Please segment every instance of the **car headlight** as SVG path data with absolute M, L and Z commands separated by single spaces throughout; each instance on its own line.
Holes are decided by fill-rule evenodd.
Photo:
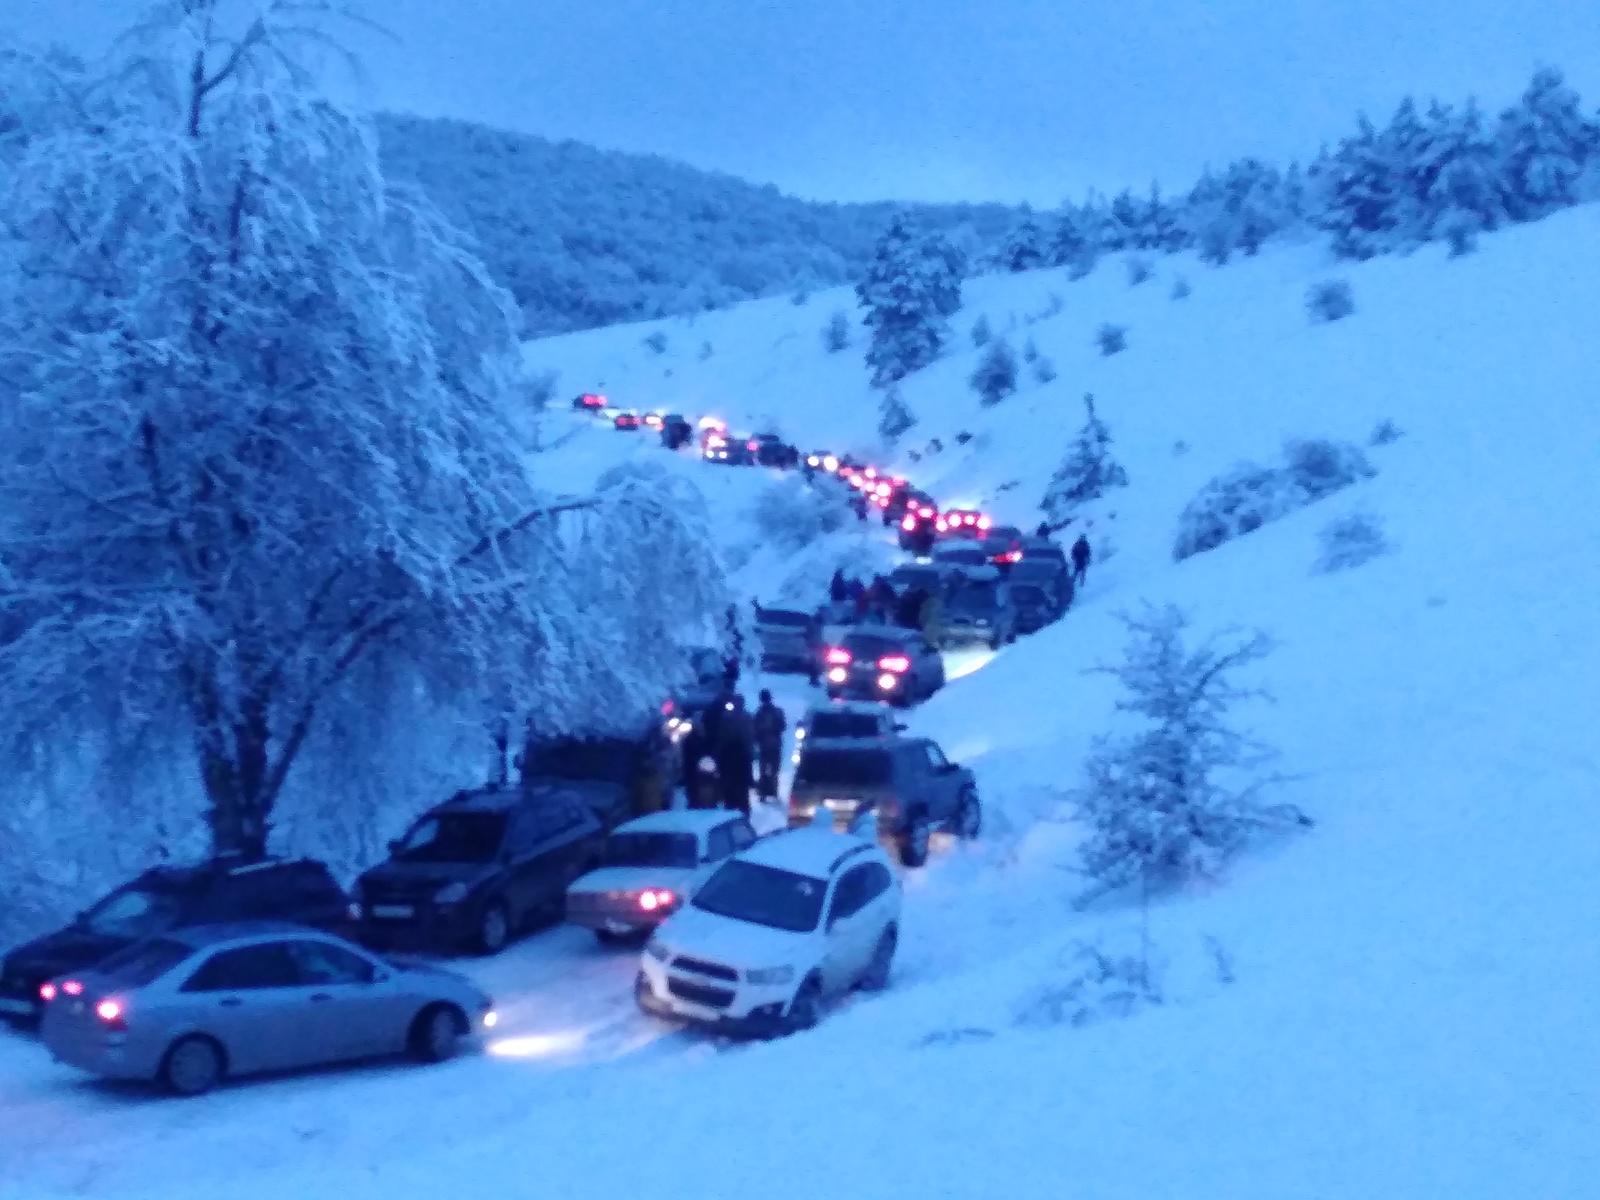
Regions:
M 466 884 L 458 881 L 447 885 L 435 894 L 433 899 L 436 904 L 453 904 L 464 900 L 468 894 L 468 888 Z
M 645 953 L 654 960 L 666 964 L 670 959 L 671 953 L 668 947 L 657 937 L 652 937 L 645 946 Z
M 749 970 L 745 972 L 746 981 L 753 985 L 762 986 L 779 985 L 791 982 L 794 976 L 794 969 L 791 965 L 769 968 Z

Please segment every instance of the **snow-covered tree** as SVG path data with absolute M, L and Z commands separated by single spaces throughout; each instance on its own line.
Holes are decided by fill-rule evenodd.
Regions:
M 978 395 L 983 406 L 993 406 L 1016 391 L 1018 368 L 1017 356 L 1006 339 L 1002 337 L 992 341 L 980 359 L 969 379 L 969 384 Z
M 960 286 L 965 270 L 965 256 L 947 239 L 939 235 L 918 237 L 904 217 L 897 217 L 879 240 L 873 262 L 855 289 L 859 302 L 866 311 L 863 322 L 872 333 L 866 356 L 874 386 L 886 386 L 935 361 L 949 337 L 948 318 L 960 308 Z
M 1428 239 L 1448 241 L 1455 256 L 1471 250 L 1479 233 L 1496 229 L 1509 219 L 1504 177 L 1496 155 L 1496 146 L 1483 128 L 1481 113 L 1471 101 L 1459 113 L 1442 107 L 1431 112 L 1432 135 L 1420 177 Z
M 906 403 L 897 386 L 892 385 L 884 390 L 880 403 L 880 418 L 878 426 L 878 432 L 885 442 L 892 443 L 916 424 L 917 419 Z
M 850 345 L 850 324 L 848 315 L 843 310 L 833 312 L 822 332 L 822 338 L 825 350 L 829 353 L 838 353 Z
M 1560 71 L 1547 67 L 1537 72 L 1520 101 L 1502 114 L 1496 134 L 1513 217 L 1517 220 L 1533 220 L 1578 201 L 1577 185 L 1586 165 L 1600 153 L 1600 123 L 1582 111 L 1577 93 L 1566 85 Z
M 993 336 L 992 327 L 987 314 L 981 314 L 974 323 L 970 333 L 974 346 L 981 349 L 990 342 Z
M 1319 173 L 1319 224 L 1329 233 L 1334 254 L 1342 258 L 1362 260 L 1391 251 L 1398 243 L 1397 227 L 1401 217 L 1401 196 L 1407 183 L 1390 154 L 1389 145 L 1363 115 L 1356 134 L 1344 140 Z
M 1094 895 L 1137 888 L 1143 895 L 1196 878 L 1214 879 L 1228 862 L 1260 839 L 1312 823 L 1292 804 L 1263 802 L 1261 794 L 1272 781 L 1257 776 L 1271 752 L 1231 726 L 1231 709 L 1264 693 L 1233 682 L 1236 671 L 1266 656 L 1271 646 L 1265 635 L 1216 637 L 1191 650 L 1183 643 L 1188 621 L 1178 608 L 1146 606 L 1139 615 L 1123 617 L 1129 635 L 1122 663 L 1097 669 L 1118 679 L 1126 691 L 1115 707 L 1139 722 L 1141 728 L 1127 736 L 1098 738 L 1072 800 L 1088 833 L 1081 850 L 1081 867 Z
M 1095 411 L 1093 395 L 1085 394 L 1086 419 L 1052 478 L 1040 506 L 1048 521 L 1054 525 L 1064 524 L 1078 507 L 1128 483 L 1126 472 L 1111 456 L 1111 439 L 1108 428 Z
M 1029 213 L 1009 234 L 999 253 L 1000 265 L 1009 272 L 1018 273 L 1039 268 L 1046 264 L 1045 235 L 1036 219 Z
M 1047 253 L 1051 265 L 1068 267 L 1072 279 L 1080 278 L 1091 271 L 1099 254 L 1099 249 L 1095 237 L 1095 219 L 1088 211 L 1070 203 L 1064 203 L 1055 215 L 1053 231 Z

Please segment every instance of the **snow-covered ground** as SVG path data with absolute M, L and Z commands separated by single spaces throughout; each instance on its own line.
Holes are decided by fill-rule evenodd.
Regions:
M 1113 263 L 1077 284 L 1052 271 L 971 282 L 952 355 L 903 387 L 920 422 L 901 448 L 946 447 L 903 468 L 945 501 L 967 499 L 1027 522 L 1092 390 L 1132 482 L 1094 515 L 1110 549 L 1067 619 L 954 682 L 910 719 L 978 772 L 989 834 L 909 877 L 905 943 L 893 989 L 835 1012 L 817 1031 L 778 1043 L 728 1048 L 648 1022 L 631 1010 L 628 960 L 569 930 L 553 930 L 474 970 L 506 1004 L 503 1050 L 428 1070 L 391 1065 L 252 1083 L 184 1104 L 92 1084 L 49 1064 L 35 1043 L 0 1034 L 0 1196 L 412 1198 L 472 1194 L 572 1197 L 969 1197 L 1568 1198 L 1594 1197 L 1600 1169 L 1600 921 L 1595 590 L 1600 581 L 1600 387 L 1593 382 L 1593 314 L 1600 309 L 1600 210 L 1590 207 L 1485 239 L 1480 254 L 1450 262 L 1438 248 L 1348 269 L 1357 312 L 1332 326 L 1307 323 L 1303 293 L 1329 271 L 1312 250 L 1280 250 L 1218 272 L 1186 267 L 1193 295 L 1168 298 L 1179 260 L 1161 260 L 1157 279 L 1131 288 Z M 1256 732 L 1283 751 L 1284 794 L 1317 818 L 1315 830 L 1153 909 L 1149 934 L 1167 967 L 1165 1005 L 1081 1027 L 1027 1020 L 1081 938 L 1118 948 L 1136 936 L 1137 913 L 1074 908 L 1073 832 L 1053 803 L 1110 717 L 1112 682 L 1081 672 L 1120 650 L 1116 611 L 1144 599 L 1184 605 L 1200 632 L 1232 625 L 1265 628 L 1280 646 L 1255 672 L 1278 701 L 1247 714 Z M 620 403 L 724 415 L 740 425 L 770 414 L 804 447 L 870 448 L 877 418 L 856 348 L 827 356 L 817 334 L 842 292 L 677 321 L 591 332 L 531 345 L 530 363 L 560 370 L 562 395 L 599 387 Z M 1176 514 L 1204 481 L 1241 458 L 1269 462 L 1286 435 L 1361 439 L 1384 418 L 1406 436 L 1371 452 L 1378 477 L 1179 566 L 1170 561 Z M 977 355 L 965 333 L 978 315 L 1053 359 L 1060 378 L 982 410 L 964 383 Z M 1318 528 L 1355 510 L 1382 520 L 1393 551 L 1348 573 L 1313 574 Z M 560 416 L 574 435 L 545 468 L 552 489 L 576 488 L 607 462 L 659 448 Z M 717 471 L 681 458 L 723 513 L 730 547 L 751 538 L 738 517 L 771 482 L 764 471 Z M 776 586 L 791 563 L 752 553 L 740 579 L 752 591 Z M 1101 359 L 1091 337 L 1102 320 L 1128 326 L 1128 351 Z M 828 554 L 856 554 L 883 534 L 848 528 Z M 641 343 L 658 326 L 669 336 L 661 355 Z

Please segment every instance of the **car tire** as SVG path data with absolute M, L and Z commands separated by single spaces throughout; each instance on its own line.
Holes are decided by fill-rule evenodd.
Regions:
M 413 1058 L 425 1063 L 439 1063 L 454 1057 L 467 1033 L 466 1015 L 452 1005 L 440 1003 L 425 1008 L 413 1022 L 408 1041 Z
M 952 826 L 955 836 L 965 841 L 976 840 L 982 833 L 982 809 L 976 792 L 969 787 L 961 793 Z
M 486 905 L 480 918 L 475 940 L 479 952 L 489 957 L 502 952 L 510 942 L 512 928 L 510 914 L 504 902 L 496 900 Z
M 814 1028 L 820 1020 L 820 1015 L 822 992 L 820 979 L 814 974 L 804 980 L 790 1003 L 786 1019 L 786 1032 L 791 1033 L 802 1032 Z
M 860 990 L 870 992 L 881 992 L 888 987 L 898 940 L 897 928 L 891 924 L 882 933 L 871 958 L 857 985 Z
M 909 825 L 900 840 L 900 853 L 902 864 L 909 868 L 919 868 L 925 865 L 928 860 L 932 833 L 932 822 L 925 812 L 917 812 L 911 816 Z
M 226 1057 L 221 1045 L 211 1038 L 200 1035 L 191 1035 L 179 1039 L 170 1047 L 163 1058 L 159 1073 L 159 1081 L 170 1094 L 185 1097 L 199 1096 L 215 1088 L 226 1076 Z

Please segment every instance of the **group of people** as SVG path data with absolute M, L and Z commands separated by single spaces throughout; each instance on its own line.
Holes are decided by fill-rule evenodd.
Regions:
M 743 695 L 731 685 L 696 721 L 682 743 L 683 775 L 689 808 L 709 809 L 721 806 L 750 814 L 752 786 L 763 800 L 775 800 L 778 794 L 778 780 L 787 720 L 767 689 L 760 692 L 760 703 L 754 714 L 749 712 Z

